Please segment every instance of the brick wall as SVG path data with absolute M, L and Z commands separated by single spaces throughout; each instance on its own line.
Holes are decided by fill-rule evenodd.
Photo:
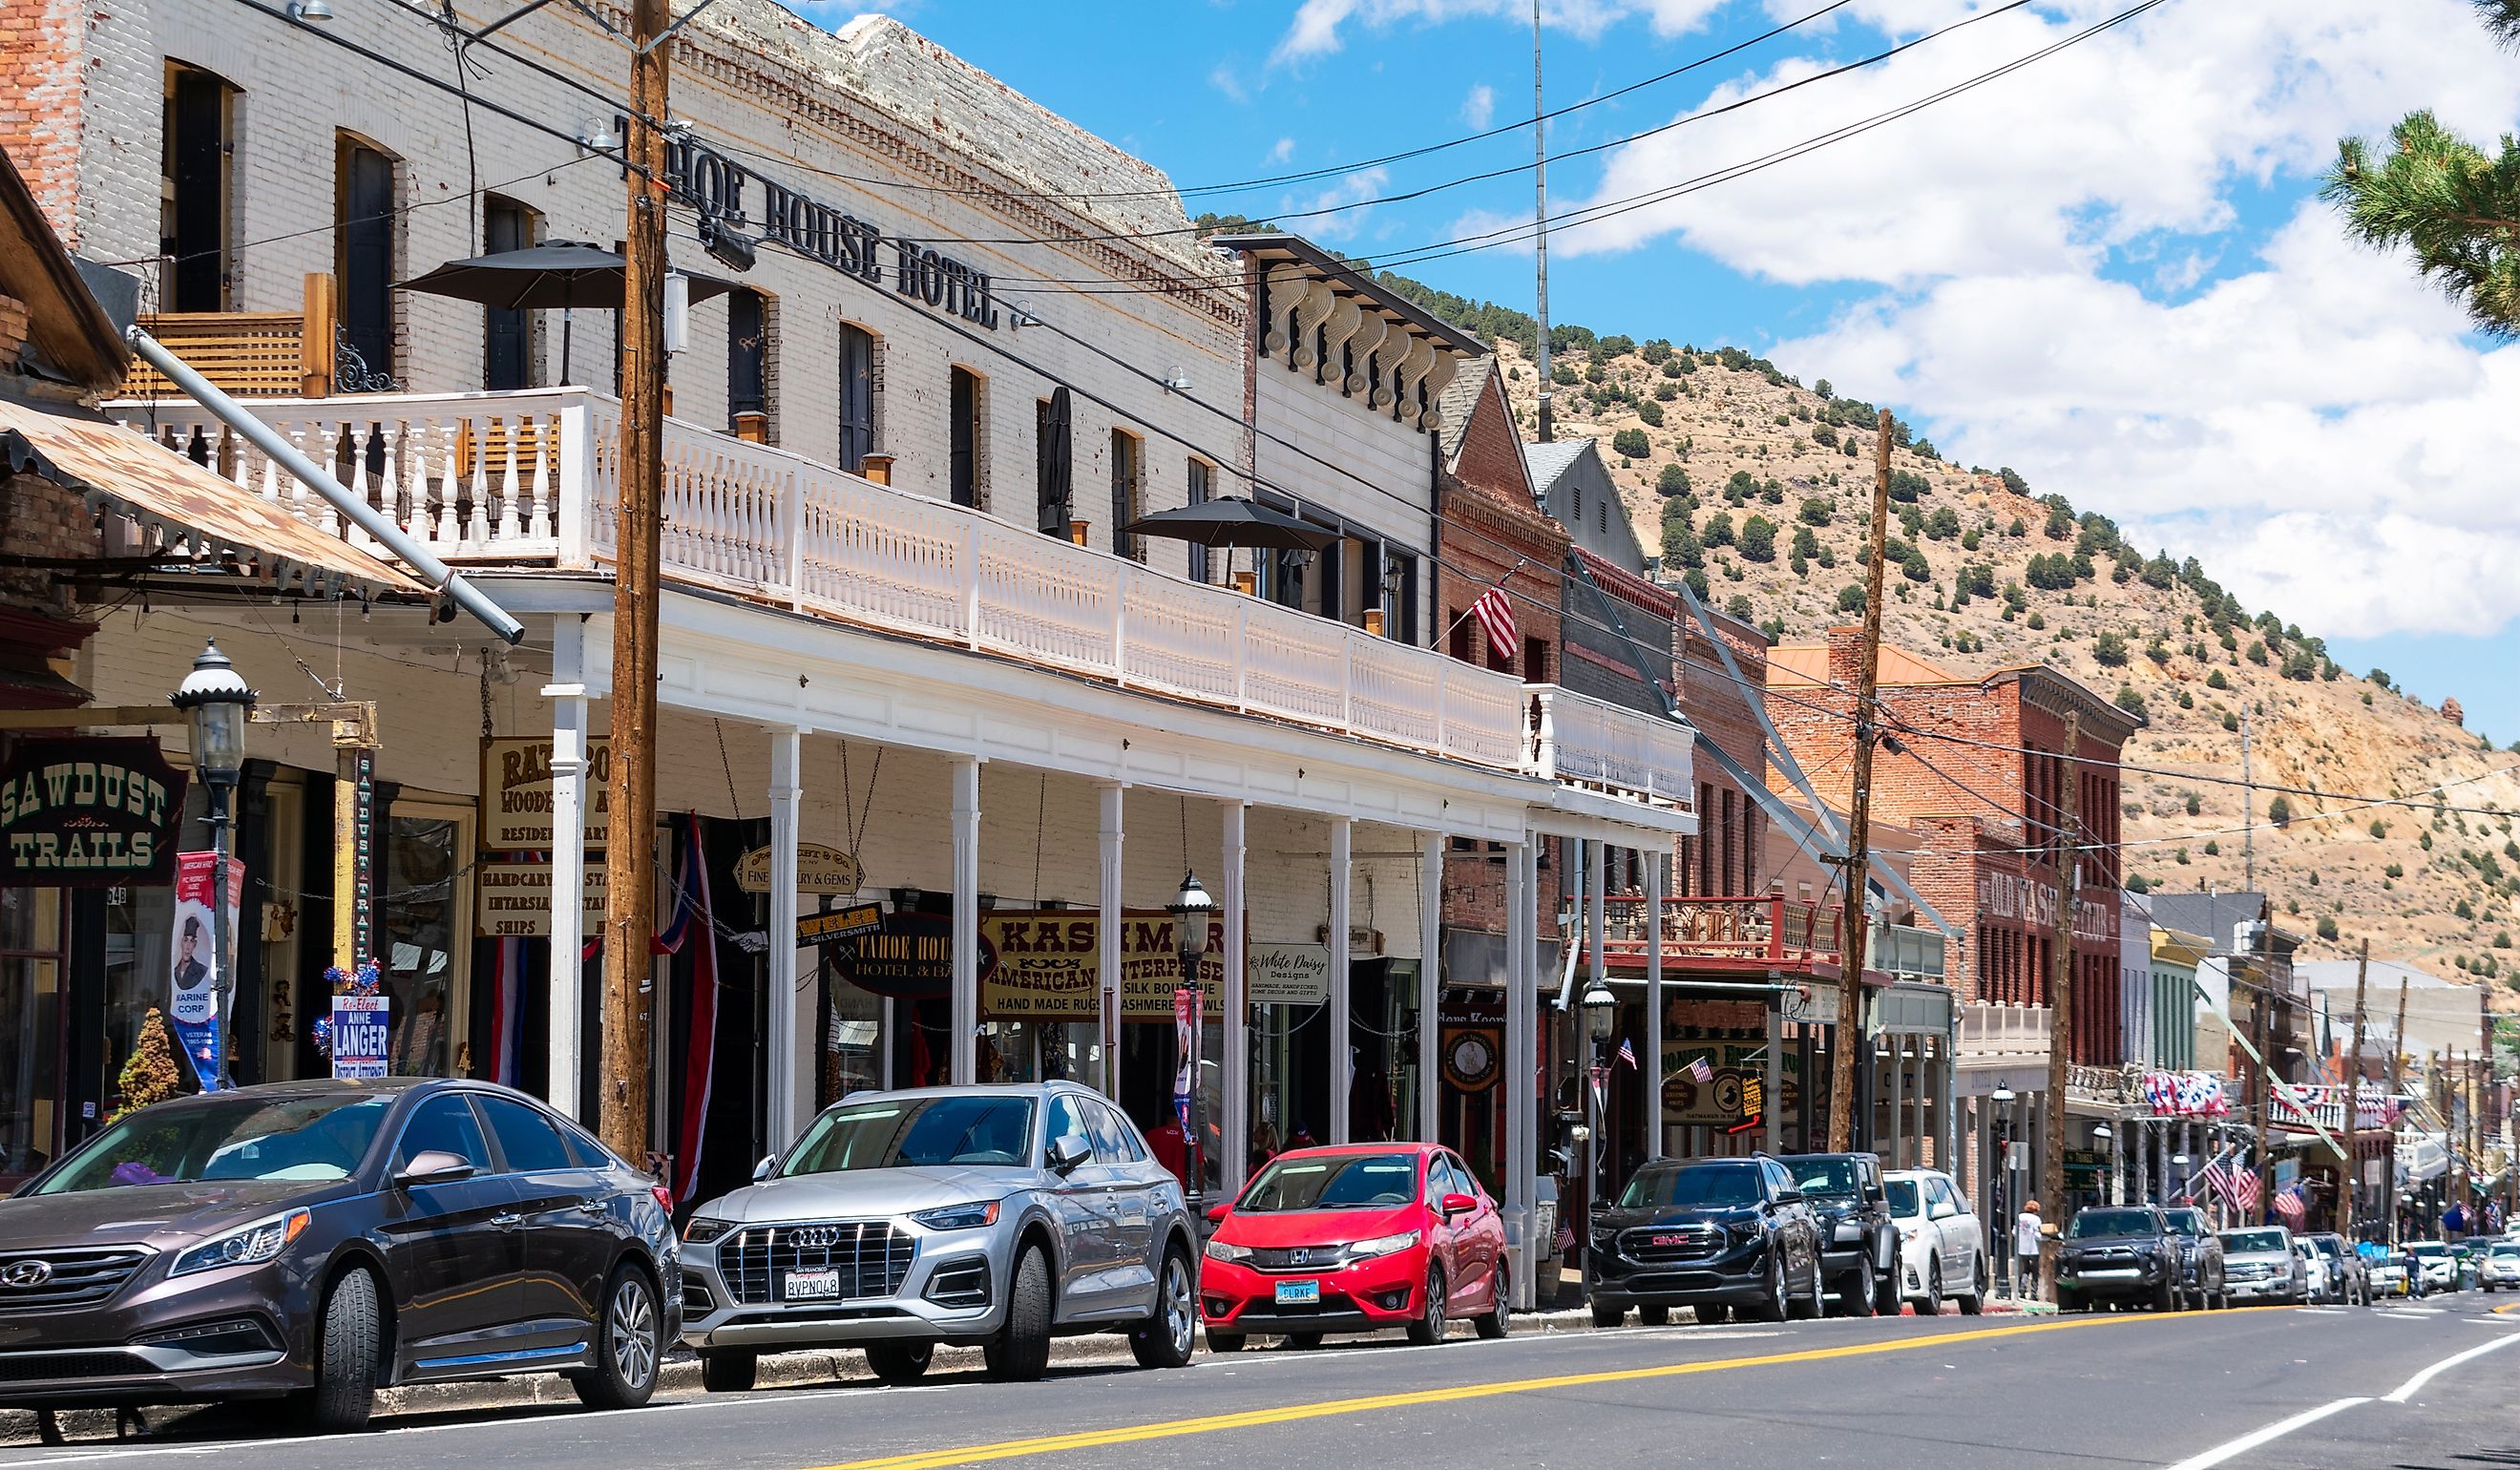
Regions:
M 1703 628 L 1689 619 L 1681 642 L 1678 699 L 1683 713 L 1699 729 L 1702 743 L 1714 743 L 1753 774 L 1764 771 L 1766 740 L 1750 701 L 1764 698 L 1769 640 L 1754 627 L 1710 610 L 1709 616 L 1748 686 L 1734 683 Z M 1769 856 L 1768 820 L 1747 791 L 1714 763 L 1701 757 L 1696 763 L 1700 804 L 1701 834 L 1679 841 L 1673 888 L 1677 894 L 1710 893 L 1732 887 L 1762 893 L 1779 870 Z M 1728 854 L 1736 871 L 1747 869 L 1747 878 L 1723 879 Z
M 75 0 L 12 0 L 0 9 L 0 143 L 24 177 L 33 196 L 69 246 L 77 248 L 78 150 L 82 133 L 88 7 Z

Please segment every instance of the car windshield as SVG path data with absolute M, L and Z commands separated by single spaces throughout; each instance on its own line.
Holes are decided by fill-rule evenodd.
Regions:
M 1235 1207 L 1238 1212 L 1266 1213 L 1394 1208 L 1418 1199 L 1419 1172 L 1416 1155 L 1402 1153 L 1383 1154 L 1282 1156 L 1265 1169 Z
M 2165 1218 L 2172 1232 L 2188 1239 L 2201 1239 L 2207 1233 L 2201 1212 L 2191 1209 L 2180 1209 L 2165 1212 Z
M 2329 1237 L 2312 1237 L 2308 1243 L 2321 1256 L 2329 1258 L 2340 1258 L 2342 1254 L 2341 1246 L 2336 1239 Z
M 390 1097 L 347 1092 L 288 1096 L 229 1092 L 198 1096 L 146 1109 L 117 1121 L 31 1192 L 49 1195 L 161 1184 L 214 1181 L 332 1181 L 348 1178 L 363 1162 L 393 1101 Z
M 2152 1212 L 2138 1209 L 2087 1209 L 2076 1215 L 2068 1227 L 2068 1238 L 2113 1237 L 2153 1234 L 2156 1228 Z
M 1921 1213 L 1919 1189 L 1915 1181 L 1908 1180 L 1887 1180 L 1884 1186 L 1889 1208 L 1894 1216 L 1903 1218 L 1913 1217 Z
M 1030 1157 L 1035 1103 L 1030 1097 L 965 1093 L 843 1104 L 820 1117 L 778 1171 L 783 1178 L 832 1172 L 933 1166 L 1022 1168 Z
M 1623 1208 L 1741 1208 L 1756 1204 L 1762 1196 L 1757 1169 L 1744 1166 L 1698 1167 L 1645 1169 L 1633 1177 L 1619 1202 Z
M 1785 1161 L 1796 1180 L 1796 1188 L 1807 1195 L 1816 1196 L 1854 1198 L 1860 1193 L 1859 1166 L 1852 1160 L 1821 1158 Z
M 2227 1231 L 2220 1236 L 2227 1252 L 2283 1251 L 2286 1247 L 2284 1232 L 2276 1228 L 2261 1228 Z
M 2494 1244 L 2489 1251 L 2489 1255 L 2496 1257 L 2520 1257 L 2520 1242 L 2505 1241 Z

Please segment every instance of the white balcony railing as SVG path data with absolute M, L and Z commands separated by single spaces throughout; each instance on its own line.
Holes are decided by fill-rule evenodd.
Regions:
M 2046 1056 L 2049 1045 L 2051 1012 L 2049 1007 L 1969 1002 L 1962 1005 L 1958 1048 L 1960 1057 Z
M 1223 588 L 1195 584 L 966 509 L 888 487 L 786 451 L 668 420 L 664 436 L 664 577 L 886 632 L 912 634 L 1242 712 L 1274 717 L 1495 769 L 1531 774 L 1666 807 L 1687 807 L 1694 790 L 1687 729 L 1551 687 L 1524 688 L 1503 675 Z M 250 408 L 443 558 L 457 564 L 541 564 L 583 570 L 612 558 L 618 500 L 618 400 L 582 388 L 256 400 Z M 112 416 L 202 461 L 305 521 L 374 550 L 369 537 L 188 399 L 109 404 Z

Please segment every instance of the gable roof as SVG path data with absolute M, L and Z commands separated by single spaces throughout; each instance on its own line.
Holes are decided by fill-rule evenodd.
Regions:
M 1438 394 L 1437 407 L 1441 417 L 1439 435 L 1440 448 L 1448 466 L 1455 465 L 1467 436 L 1470 420 L 1489 381 L 1497 376 L 1497 363 L 1493 354 L 1468 363 Z
M 1598 441 L 1590 438 L 1575 438 L 1524 444 L 1523 453 L 1537 493 L 1545 499 L 1549 491 L 1589 452 L 1598 453 Z
M 130 351 L 102 306 L 96 300 L 15 164 L 0 150 L 0 293 L 17 298 L 28 311 L 28 338 L 50 368 L 91 391 L 106 392 L 122 381 Z M 13 370 L 17 364 L 0 364 L 0 370 Z

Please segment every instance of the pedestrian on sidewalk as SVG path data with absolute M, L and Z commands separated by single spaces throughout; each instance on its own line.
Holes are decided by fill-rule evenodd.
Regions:
M 2038 1295 L 2040 1241 L 2043 1224 L 2039 1200 L 2031 1199 L 2017 1218 L 2014 1227 L 2016 1267 L 2014 1293 L 2016 1300 L 2028 1300 Z

